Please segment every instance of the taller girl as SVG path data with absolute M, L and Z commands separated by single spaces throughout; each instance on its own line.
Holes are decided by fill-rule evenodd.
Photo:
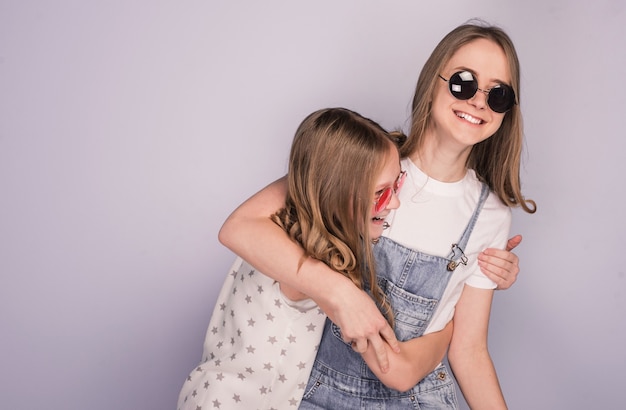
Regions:
M 505 247 L 511 220 L 510 206 L 519 206 L 529 213 L 536 211 L 534 202 L 525 200 L 521 192 L 519 173 L 523 134 L 519 98 L 520 80 L 518 59 L 510 37 L 499 28 L 472 24 L 458 27 L 447 35 L 434 50 L 420 74 L 413 102 L 413 112 L 410 136 L 402 148 L 402 166 L 409 174 L 400 198 L 404 206 L 397 211 L 384 240 L 375 246 L 378 271 L 396 316 L 395 334 L 401 341 L 442 329 L 454 316 L 454 329 L 448 358 L 465 398 L 472 409 L 506 407 L 487 345 L 487 334 L 494 284 L 481 273 L 476 256 L 487 247 Z M 384 402 L 390 408 L 411 408 L 414 401 L 419 408 L 456 408 L 456 402 L 448 375 L 442 366 L 411 389 L 412 379 L 391 386 L 408 392 L 398 395 L 391 389 L 364 383 L 369 377 L 351 364 L 359 362 L 354 353 L 345 361 L 335 327 L 331 324 L 326 329 L 302 408 L 316 408 L 340 404 L 348 407 Z M 347 376 L 358 376 L 361 380 L 351 385 Z M 395 368 L 392 354 L 390 375 Z M 404 247 L 420 251 L 410 252 Z

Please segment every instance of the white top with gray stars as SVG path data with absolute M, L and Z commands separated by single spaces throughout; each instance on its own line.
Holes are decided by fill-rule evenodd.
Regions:
M 206 335 L 202 362 L 188 376 L 179 395 L 177 410 L 246 409 L 270 410 L 297 409 L 304 392 L 321 337 L 326 316 L 311 299 L 295 302 L 288 299 L 281 292 L 277 282 L 257 271 L 241 258 L 237 258 L 219 294 Z

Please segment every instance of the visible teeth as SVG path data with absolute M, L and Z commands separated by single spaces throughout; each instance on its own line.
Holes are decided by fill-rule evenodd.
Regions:
M 474 124 L 479 124 L 483 121 L 470 115 L 466 113 L 460 112 L 456 112 L 457 116 L 466 120 Z

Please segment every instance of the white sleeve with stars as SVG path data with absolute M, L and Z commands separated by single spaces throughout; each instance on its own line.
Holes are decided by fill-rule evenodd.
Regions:
M 241 258 L 237 258 L 219 294 L 206 335 L 202 362 L 188 376 L 179 395 L 177 410 L 242 409 L 277 410 L 298 408 L 306 386 L 321 337 L 325 316 L 311 299 L 295 302 L 288 299 L 281 292 L 277 282 L 257 271 Z

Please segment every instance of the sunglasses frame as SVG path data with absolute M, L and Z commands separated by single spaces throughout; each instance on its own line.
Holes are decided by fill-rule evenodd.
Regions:
M 507 113 L 517 102 L 515 92 L 511 86 L 507 84 L 500 84 L 488 89 L 482 89 L 478 87 L 478 82 L 474 74 L 467 70 L 460 70 L 451 75 L 449 79 L 444 78 L 441 74 L 438 75 L 442 80 L 448 83 L 448 88 L 452 96 L 458 100 L 464 101 L 472 99 L 478 91 L 483 92 L 487 97 L 487 104 L 491 110 L 497 113 Z M 494 101 L 489 99 L 495 94 L 491 94 L 492 91 L 499 89 L 504 90 L 504 92 L 511 96 L 505 107 L 493 107 Z M 471 96 L 465 97 L 460 95 L 460 92 L 453 89 L 455 87 L 462 87 L 462 85 L 452 81 L 454 77 L 459 77 L 463 82 L 472 84 L 472 89 L 474 90 Z M 462 79 L 462 74 L 469 74 L 472 78 L 471 82 Z
M 401 171 L 393 185 L 393 187 L 385 187 L 374 203 L 374 213 L 377 214 L 383 211 L 387 207 L 390 202 L 392 198 L 393 193 L 398 194 L 404 183 L 406 179 L 407 173 L 405 170 Z

